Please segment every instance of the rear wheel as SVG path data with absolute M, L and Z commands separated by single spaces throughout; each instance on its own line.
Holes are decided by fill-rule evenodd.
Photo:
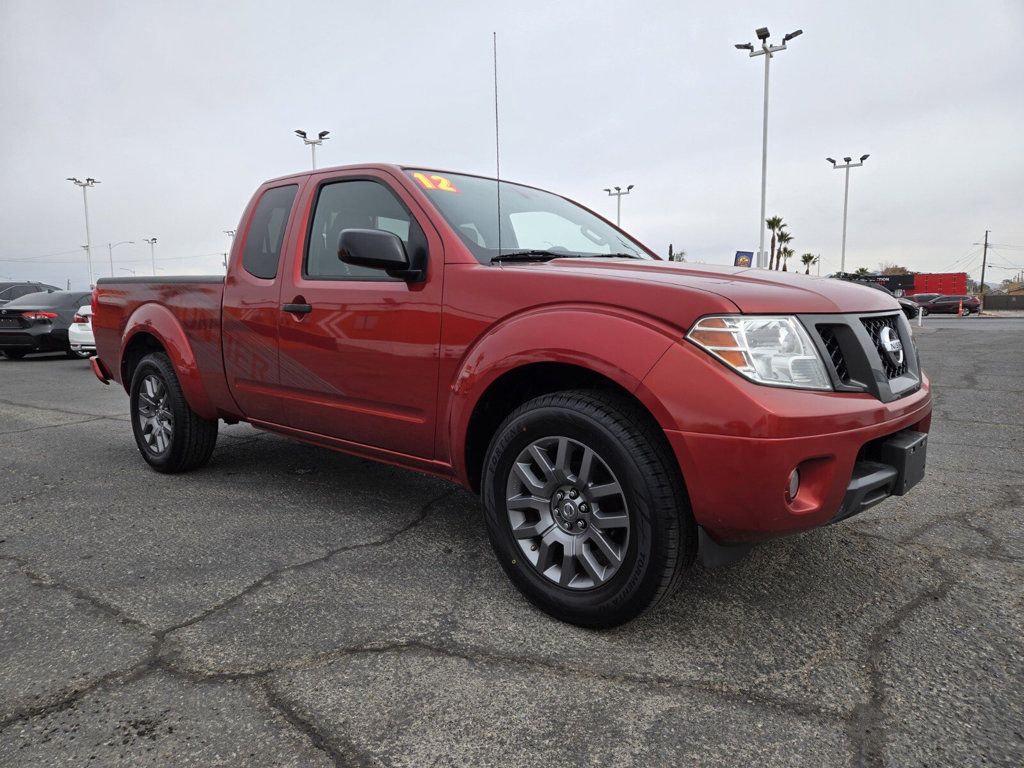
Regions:
M 143 357 L 134 371 L 130 388 L 130 408 L 133 431 L 139 450 L 145 460 L 157 471 L 165 473 L 183 472 L 204 465 L 209 459 L 215 447 L 218 427 L 218 421 L 202 419 L 189 407 L 170 361 L 165 353 L 152 353 Z
M 514 584 L 539 608 L 561 620 L 588 627 L 611 627 L 629 620 L 652 607 L 670 593 L 695 556 L 696 531 L 678 468 L 659 429 L 647 413 L 625 398 L 598 391 L 569 391 L 534 398 L 513 412 L 497 430 L 486 456 L 482 487 L 489 536 L 501 564 Z

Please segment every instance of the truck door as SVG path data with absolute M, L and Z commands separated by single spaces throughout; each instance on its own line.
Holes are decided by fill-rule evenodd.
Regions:
M 232 260 L 225 283 L 222 316 L 225 373 L 233 398 L 247 418 L 281 422 L 281 408 L 276 390 L 279 385 L 278 336 L 280 280 L 282 246 L 292 226 L 292 213 L 299 188 L 295 183 L 264 187 L 258 192 L 244 215 L 232 249 Z
M 282 280 L 280 331 L 281 390 L 285 398 L 289 427 L 423 458 L 433 458 L 439 360 L 443 255 L 440 237 L 414 199 L 385 172 L 329 172 L 314 176 L 303 192 L 302 209 L 308 213 L 304 239 Z M 407 282 L 376 269 L 342 264 L 337 255 L 338 235 L 346 228 L 379 229 L 398 234 L 410 254 L 421 248 L 427 251 L 427 276 L 423 282 Z

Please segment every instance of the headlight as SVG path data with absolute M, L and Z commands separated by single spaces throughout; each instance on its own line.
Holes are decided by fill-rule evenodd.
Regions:
M 688 332 L 687 338 L 750 380 L 764 385 L 830 391 L 832 387 L 821 358 L 803 326 L 793 316 L 748 316 L 727 315 L 701 318 Z

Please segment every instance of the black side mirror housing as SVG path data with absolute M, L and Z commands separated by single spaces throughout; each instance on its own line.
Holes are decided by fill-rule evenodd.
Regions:
M 416 281 L 422 278 L 422 270 L 411 267 L 409 258 L 402 240 L 392 232 L 374 229 L 353 229 L 342 229 L 338 244 L 338 259 L 347 264 L 384 270 L 389 276 L 409 281 Z

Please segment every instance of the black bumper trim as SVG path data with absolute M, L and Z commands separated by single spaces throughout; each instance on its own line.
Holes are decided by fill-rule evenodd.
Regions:
M 839 510 L 830 522 L 835 523 L 867 510 L 892 495 L 896 485 L 899 473 L 894 466 L 871 461 L 860 461 L 855 464 L 851 480 Z

